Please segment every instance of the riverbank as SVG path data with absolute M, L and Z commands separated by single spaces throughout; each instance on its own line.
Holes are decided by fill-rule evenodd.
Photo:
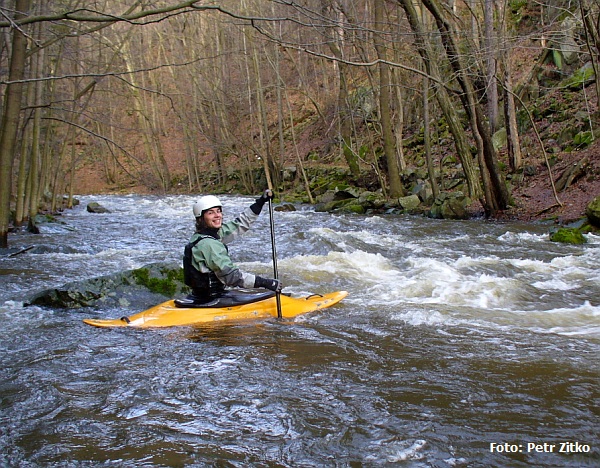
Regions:
M 586 207 L 595 197 L 600 196 L 600 147 L 596 144 L 588 149 L 578 152 L 563 152 L 556 159 L 556 163 L 548 170 L 544 160 L 539 160 L 529 167 L 535 169 L 528 175 L 524 175 L 523 180 L 520 184 L 514 184 L 512 188 L 512 196 L 514 205 L 504 212 L 498 214 L 498 219 L 509 219 L 529 222 L 553 219 L 559 224 L 567 224 L 585 216 Z M 575 178 L 562 190 L 556 192 L 556 198 L 553 190 L 551 180 L 557 185 L 561 178 L 583 161 L 588 161 L 582 165 L 580 172 L 576 170 L 572 174 Z
M 512 205 L 506 210 L 496 214 L 495 219 L 506 221 L 511 220 L 515 221 L 532 222 L 552 220 L 558 224 L 568 224 L 585 216 L 586 207 L 595 197 L 600 195 L 600 147 L 595 145 L 584 151 L 576 152 L 565 152 L 553 158 L 553 164 L 549 169 L 544 160 L 528 160 L 523 176 L 518 183 L 513 177 L 511 183 Z M 75 193 L 83 195 L 118 194 L 130 193 L 141 195 L 150 194 L 147 187 L 132 184 L 119 186 L 105 183 L 102 176 L 92 166 L 79 171 L 75 187 Z M 561 177 L 584 160 L 587 161 L 564 189 L 554 192 L 552 180 L 556 186 Z M 474 214 L 482 209 L 477 201 L 472 207 Z M 181 185 L 177 189 L 177 193 L 188 194 Z

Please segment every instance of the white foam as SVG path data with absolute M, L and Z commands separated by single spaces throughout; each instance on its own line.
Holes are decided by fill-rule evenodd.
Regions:
M 356 241 L 360 242 L 378 249 L 391 249 L 396 250 L 400 248 L 405 251 L 410 251 L 417 252 L 422 251 L 422 247 L 417 243 L 400 235 L 388 235 L 382 236 L 375 233 L 364 230 L 356 231 L 337 231 L 327 228 L 314 228 L 308 231 L 339 246 L 343 250 L 354 250 L 351 246 L 356 245 Z
M 513 245 L 515 243 L 526 243 L 530 242 L 534 243 L 545 242 L 549 239 L 547 234 L 539 234 L 528 232 L 514 232 L 508 231 L 498 237 L 498 240 L 505 243 Z
M 413 442 L 408 446 L 407 442 L 399 443 L 397 447 L 393 448 L 392 452 L 387 457 L 387 462 L 392 463 L 396 463 L 409 460 L 419 460 L 424 458 L 423 450 L 426 445 L 426 440 L 418 439 Z
M 332 284 L 332 278 L 341 279 L 360 289 L 356 304 L 362 311 L 366 308 L 380 314 L 386 314 L 393 320 L 401 320 L 412 325 L 461 325 L 481 327 L 526 328 L 542 332 L 593 334 L 598 332 L 597 318 L 600 314 L 599 306 L 588 302 L 572 307 L 551 307 L 552 299 L 543 297 L 544 294 L 564 294 L 580 287 L 587 271 L 572 265 L 580 257 L 564 257 L 547 262 L 532 260 L 502 260 L 495 256 L 474 257 L 462 256 L 455 260 L 451 259 L 411 256 L 403 260 L 401 269 L 390 259 L 380 253 L 371 253 L 360 250 L 348 252 L 330 252 L 326 255 L 305 255 L 285 259 L 280 262 L 282 271 L 289 271 L 301 279 L 303 286 L 311 282 Z M 508 269 L 507 276 L 501 276 L 488 266 L 504 262 L 503 271 Z M 346 303 L 352 302 L 353 288 L 349 287 L 350 295 Z M 531 281 L 532 274 L 539 276 L 539 281 Z

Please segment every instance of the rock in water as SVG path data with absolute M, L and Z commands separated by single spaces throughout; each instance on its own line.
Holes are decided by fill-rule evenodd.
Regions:
M 106 208 L 96 202 L 92 202 L 88 203 L 86 208 L 89 213 L 110 213 L 110 211 Z

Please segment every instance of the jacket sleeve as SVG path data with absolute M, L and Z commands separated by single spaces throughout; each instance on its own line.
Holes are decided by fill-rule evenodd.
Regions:
M 235 220 L 224 223 L 219 232 L 221 240 L 224 244 L 229 244 L 238 238 L 249 230 L 258 217 L 258 215 L 253 212 L 251 208 L 247 208 L 234 219 Z
M 199 242 L 193 250 L 193 260 L 197 269 L 203 273 L 214 272 L 218 279 L 227 286 L 234 287 L 253 288 L 255 281 L 255 275 L 243 272 L 235 266 L 231 259 L 225 246 L 221 241 L 210 238 Z

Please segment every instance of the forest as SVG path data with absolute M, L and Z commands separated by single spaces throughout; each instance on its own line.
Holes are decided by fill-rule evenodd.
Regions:
M 340 167 L 356 182 L 368 173 L 385 197 L 396 198 L 406 194 L 408 176 L 420 170 L 434 197 L 449 187 L 444 185 L 445 170 L 460 178 L 465 191 L 488 215 L 508 209 L 512 180 L 519 180 L 535 158 L 550 170 L 554 152 L 584 148 L 593 142 L 599 95 L 596 75 L 600 39 L 596 1 L 472 0 L 268 0 L 178 1 L 62 0 L 56 1 L 0 0 L 0 88 L 2 108 L 0 134 L 0 248 L 7 248 L 9 231 L 23 227 L 35 231 L 35 217 L 42 209 L 51 212 L 71 204 L 85 172 L 113 187 L 142 189 L 150 193 L 211 192 L 234 176 L 247 194 L 262 190 L 255 174 L 262 173 L 270 187 L 281 188 L 286 166 L 297 169 L 297 183 L 311 202 L 313 189 L 308 171 L 311 167 Z M 568 134 L 541 134 L 551 115 L 574 119 Z M 561 99 L 547 100 L 556 88 L 562 91 Z

